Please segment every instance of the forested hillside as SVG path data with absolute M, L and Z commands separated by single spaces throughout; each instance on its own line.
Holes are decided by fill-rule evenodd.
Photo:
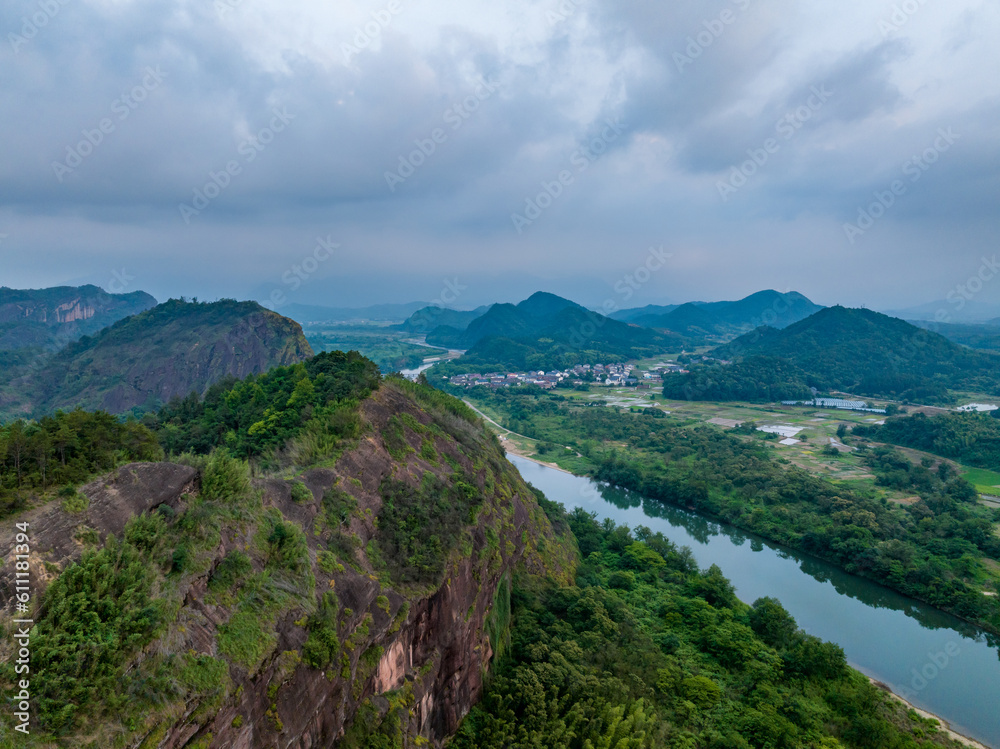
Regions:
M 849 572 L 874 579 L 901 592 L 952 612 L 1000 634 L 1000 600 L 982 593 L 1000 591 L 1000 577 L 995 570 L 1000 558 L 1000 538 L 992 531 L 1000 512 L 977 504 L 977 492 L 945 463 L 936 470 L 913 464 L 890 449 L 867 449 L 866 460 L 879 486 L 906 491 L 920 500 L 907 506 L 890 503 L 876 490 L 834 482 L 775 459 L 765 435 L 749 423 L 732 432 L 686 422 L 650 408 L 640 415 L 599 407 L 572 407 L 552 395 L 519 394 L 517 390 L 475 393 L 475 398 L 502 414 L 504 426 L 550 445 L 567 446 L 583 456 L 588 472 L 595 478 L 639 492 L 644 496 L 720 518 L 771 540 L 830 560 Z
M 791 749 L 830 747 L 897 749 L 957 745 L 937 733 L 931 724 L 905 711 L 847 665 L 841 648 L 801 632 L 778 601 L 764 597 L 749 606 L 737 600 L 732 587 L 717 567 L 699 571 L 688 553 L 646 529 L 601 525 L 579 508 L 567 517 L 584 558 L 573 586 L 563 587 L 517 579 L 513 597 L 513 624 L 508 656 L 500 663 L 481 704 L 471 712 L 452 745 L 458 749 L 506 749 L 513 746 L 553 749 L 704 747 Z
M 907 712 L 847 666 L 841 649 L 800 632 L 777 600 L 741 603 L 719 569 L 699 570 L 689 554 L 641 527 L 634 532 L 564 510 L 524 484 L 495 439 L 463 403 L 423 384 L 381 378 L 374 364 L 354 354 L 336 353 L 211 388 L 205 398 L 177 399 L 141 425 L 81 412 L 4 428 L 5 445 L 25 431 L 34 445 L 50 445 L 51 474 L 2 461 L 3 484 L 52 500 L 16 517 L 32 527 L 33 579 L 42 583 L 31 618 L 33 731 L 15 746 L 183 746 L 210 749 L 307 745 L 365 749 L 445 745 L 464 747 L 639 748 L 675 745 L 798 749 L 803 746 L 912 749 L 955 746 L 929 722 Z M 588 439 L 647 433 L 649 419 L 618 423 L 610 412 L 595 409 Z M 80 488 L 78 483 L 127 459 L 159 459 L 164 448 L 176 463 L 131 464 Z M 12 658 L 0 665 L 0 687 L 7 697 L 17 687 Z M 13 716 L 0 713 L 0 745 L 11 746 Z
M 754 331 L 710 352 L 717 360 L 734 361 L 732 365 L 717 364 L 692 369 L 692 374 L 670 379 L 668 396 L 702 400 L 725 399 L 728 392 L 738 393 L 743 400 L 771 401 L 773 392 L 810 386 L 822 392 L 834 391 L 926 403 L 951 402 L 950 389 L 959 388 L 980 392 L 1000 392 L 1000 359 L 990 354 L 970 350 L 952 343 L 943 336 L 869 310 L 831 307 L 780 331 L 767 328 Z M 760 370 L 767 367 L 761 357 L 784 360 L 787 374 L 757 386 Z
M 339 352 L 214 388 L 207 398 L 177 401 L 142 425 L 120 424 L 108 414 L 71 414 L 43 424 L 8 424 L 8 431 L 27 430 L 37 445 L 52 434 L 54 460 L 67 466 L 44 480 L 9 458 L 1 464 L 3 483 L 37 499 L 0 529 L 13 539 L 15 521 L 30 525 L 32 594 L 31 731 L 27 737 L 14 733 L 11 710 L 0 712 L 0 747 L 271 747 L 295 745 L 364 747 L 442 744 L 479 697 L 492 654 L 499 651 L 510 627 L 509 582 L 517 570 L 568 584 L 576 563 L 568 530 L 556 535 L 530 489 L 504 457 L 498 442 L 462 403 L 428 387 L 380 376 L 373 362 Z M 1 642 L 0 688 L 6 701 L 18 688 L 8 637 Z M 77 483 L 128 459 L 161 459 L 154 432 L 174 462 L 128 464 L 81 487 Z M 12 618 L 12 569 L 0 570 L 3 626 Z M 111 429 L 103 442 L 93 431 Z
M 150 310 L 122 320 L 92 337 L 85 337 L 51 357 L 35 362 L 26 362 L 0 390 L 0 416 L 43 415 L 59 409 L 89 408 L 118 413 L 153 410 L 175 396 L 204 392 L 213 383 L 227 376 L 242 377 L 305 359 L 313 354 L 298 324 L 252 302 L 220 301 L 213 304 L 172 300 Z

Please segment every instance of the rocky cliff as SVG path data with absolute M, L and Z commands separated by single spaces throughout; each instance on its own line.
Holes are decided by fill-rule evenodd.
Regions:
M 11 415 L 44 414 L 59 408 L 68 409 L 79 407 L 121 413 L 136 409 L 152 409 L 176 396 L 186 396 L 192 392 L 203 394 L 210 385 L 226 377 L 242 378 L 303 360 L 313 354 L 298 324 L 252 302 L 225 301 L 208 304 L 172 300 L 143 313 L 120 321 L 92 338 L 85 337 L 14 379 L 0 399 L 0 413 Z
M 142 312 L 155 306 L 157 301 L 147 293 L 139 291 L 126 294 L 109 294 L 95 285 L 78 287 L 60 287 L 37 290 L 17 290 L 4 287 L 0 289 L 0 351 L 34 347 L 55 350 L 85 335 L 93 334 L 125 317 Z
M 416 391 L 390 382 L 361 403 L 362 436 L 309 471 L 247 475 L 245 464 L 220 456 L 194 465 L 134 464 L 83 488 L 86 503 L 50 505 L 16 521 L 31 523 L 35 598 L 63 574 L 110 536 L 138 549 L 155 571 L 148 608 L 166 612 L 154 631 L 121 664 L 120 690 L 139 696 L 126 705 L 107 697 L 61 723 L 57 699 L 28 742 L 33 745 L 107 746 L 162 748 L 306 749 L 337 746 L 442 746 L 480 696 L 492 657 L 507 643 L 512 575 L 526 573 L 570 580 L 576 557 L 571 538 L 556 535 L 535 497 L 482 424 L 425 399 Z M 51 594 L 34 617 L 44 624 L 57 597 Z M 10 550 L 15 519 L 4 521 L 1 542 Z M 43 662 L 35 678 L 44 683 L 59 666 Z M 9 598 L 10 582 L 0 578 L 0 592 Z M 376 736 L 393 743 L 369 743 Z

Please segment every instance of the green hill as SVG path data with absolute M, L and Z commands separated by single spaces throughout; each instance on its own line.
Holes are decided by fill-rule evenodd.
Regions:
M 212 384 L 226 377 L 242 377 L 266 371 L 274 366 L 296 363 L 313 355 L 299 325 L 253 302 L 219 301 L 211 304 L 173 300 L 142 313 L 122 320 L 93 337 L 86 337 L 35 365 L 8 384 L 0 398 L 0 413 L 41 415 L 58 409 L 97 408 L 114 413 L 152 409 L 174 397 L 194 392 L 203 393 Z
M 80 287 L 58 287 L 35 290 L 22 290 L 0 287 L 0 350 L 7 351 L 30 348 L 54 351 L 83 336 L 93 334 L 123 318 L 142 312 L 155 306 L 157 302 L 153 297 L 142 291 L 125 294 L 110 294 L 96 286 L 89 285 Z
M 538 293 L 518 305 L 495 305 L 484 315 L 471 323 L 466 331 L 453 342 L 469 347 L 460 360 L 435 367 L 435 374 L 454 374 L 460 372 L 541 369 L 560 369 L 580 363 L 607 363 L 652 356 L 684 347 L 684 339 L 677 334 L 652 330 L 614 320 L 589 310 L 575 303 L 550 294 Z M 440 335 L 430 335 L 427 342 L 444 345 Z
M 711 355 L 718 360 L 733 360 L 734 364 L 703 367 L 687 375 L 669 380 L 670 397 L 680 397 L 681 392 L 700 393 L 696 399 L 725 399 L 715 386 L 697 386 L 696 380 L 718 382 L 717 374 L 738 385 L 741 392 L 751 391 L 761 362 L 760 357 L 782 360 L 790 367 L 786 382 L 796 388 L 806 385 L 823 392 L 837 391 L 869 396 L 925 402 L 948 402 L 950 388 L 961 388 L 983 392 L 997 392 L 1000 387 L 997 376 L 1000 359 L 988 354 L 960 347 L 938 334 L 918 328 L 904 321 L 864 309 L 849 309 L 837 306 L 825 309 L 782 330 L 761 328 L 714 350 Z M 770 400 L 764 388 L 760 388 L 757 400 Z
M 553 326 L 555 316 L 567 308 L 586 312 L 585 308 L 571 301 L 546 292 L 539 292 L 518 304 L 495 304 L 485 313 L 469 322 L 464 330 L 456 335 L 457 326 L 446 323 L 428 335 L 427 342 L 433 345 L 443 345 L 468 349 L 480 341 L 491 337 L 526 338 L 541 334 Z

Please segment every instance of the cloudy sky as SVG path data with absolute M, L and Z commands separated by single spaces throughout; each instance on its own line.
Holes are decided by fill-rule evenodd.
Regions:
M 0 284 L 23 288 L 89 282 L 117 291 L 143 289 L 157 296 L 241 297 L 340 306 L 445 298 L 461 307 L 518 299 L 541 287 L 593 305 L 736 298 L 762 288 L 801 291 L 820 303 L 897 307 L 944 298 L 973 279 L 1000 249 L 1000 5 L 986 0 L 843 0 L 837 3 L 748 0 L 650 2 L 646 0 L 336 0 L 172 0 L 13 0 L 0 5 Z M 999 274 L 973 286 L 979 302 L 1000 302 Z

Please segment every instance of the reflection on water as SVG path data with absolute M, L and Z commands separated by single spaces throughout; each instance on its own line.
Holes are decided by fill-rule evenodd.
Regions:
M 716 563 L 733 583 L 740 598 L 749 603 L 763 596 L 778 597 L 804 630 L 840 645 L 854 667 L 885 683 L 918 706 L 944 718 L 958 730 L 1000 749 L 1000 712 L 996 706 L 1000 690 L 1000 639 L 948 614 L 865 579 L 856 577 L 822 560 L 775 545 L 739 529 L 631 492 L 590 481 L 514 456 L 508 456 L 525 478 L 567 509 L 578 507 L 630 527 L 646 526 L 680 546 L 687 546 L 703 568 Z
M 632 491 L 597 482 L 588 482 L 594 491 L 591 496 L 598 497 L 619 509 L 639 508 L 646 517 L 663 519 L 676 529 L 681 529 L 699 544 L 708 545 L 712 538 L 722 536 L 738 548 L 749 541 L 751 552 L 758 553 L 768 549 L 780 559 L 793 560 L 798 564 L 800 570 L 821 583 L 830 583 L 839 594 L 852 598 L 874 608 L 887 608 L 904 612 L 929 629 L 954 629 L 969 639 L 980 639 L 996 649 L 1000 644 L 1000 638 L 960 619 L 866 579 L 852 575 L 829 563 L 807 554 L 774 544 L 731 525 L 712 520 L 693 512 L 644 497 Z M 1000 660 L 1000 648 L 996 654 Z

